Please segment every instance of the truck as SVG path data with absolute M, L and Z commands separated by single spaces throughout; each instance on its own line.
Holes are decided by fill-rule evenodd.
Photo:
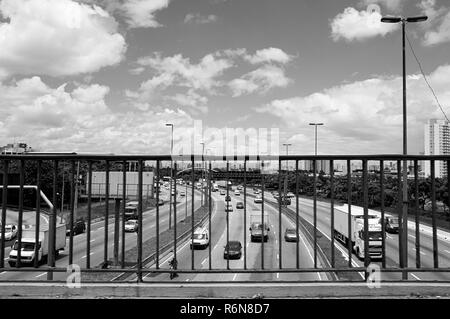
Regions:
M 35 240 L 36 230 L 34 227 L 22 230 L 21 253 L 20 264 L 33 264 L 36 257 L 39 263 L 47 259 L 48 254 L 49 236 L 49 229 L 43 228 L 39 230 L 38 256 L 35 256 L 35 250 L 36 242 Z M 66 224 L 60 224 L 56 226 L 55 257 L 59 255 L 59 250 L 64 250 L 66 245 Z M 17 239 L 11 248 L 9 255 L 8 262 L 11 267 L 15 267 L 17 260 L 17 256 L 19 244 Z
M 212 188 L 212 192 L 216 192 L 219 191 L 219 185 L 216 183 L 214 183 Z
M 138 207 L 134 205 L 127 205 L 125 208 L 125 214 L 124 212 L 125 220 L 135 219 L 138 219 Z
M 345 245 L 347 246 L 350 240 L 353 251 L 359 259 L 364 259 L 365 253 L 364 245 L 365 241 L 364 233 L 364 209 L 361 207 L 351 205 L 351 212 L 350 221 L 351 233 L 349 234 L 348 228 L 349 222 L 348 205 L 345 204 L 341 206 L 335 206 L 334 213 L 334 237 Z M 382 258 L 382 228 L 383 224 L 380 217 L 376 212 L 369 211 L 368 216 L 368 242 L 369 252 L 368 256 L 372 259 L 377 259 Z
M 267 213 L 264 213 L 264 226 L 262 223 L 262 212 L 260 211 L 252 211 L 250 215 L 250 229 L 249 227 L 251 240 L 253 242 L 257 240 L 267 242 L 270 229 L 268 225 L 269 225 L 269 217 Z

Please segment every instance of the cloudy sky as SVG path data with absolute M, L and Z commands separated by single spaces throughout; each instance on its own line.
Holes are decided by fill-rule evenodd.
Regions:
M 202 121 L 203 128 L 234 128 L 238 129 L 278 128 L 281 143 L 292 143 L 289 153 L 314 154 L 313 129 L 307 123 L 320 121 L 326 124 L 319 129 L 319 154 L 362 154 L 401 153 L 402 131 L 401 33 L 400 25 L 380 24 L 381 15 L 429 15 L 429 22 L 407 25 L 408 36 L 445 111 L 450 113 L 450 3 L 444 0 L 96 0 L 0 0 L 0 145 L 23 141 L 42 151 L 65 151 L 164 154 L 170 153 L 170 129 L 164 125 L 169 122 L 175 124 L 175 139 L 180 140 L 193 126 L 194 121 Z M 407 52 L 409 150 L 412 155 L 423 151 L 423 126 L 429 118 L 444 118 L 420 73 L 409 48 Z M 204 136 L 207 146 L 214 148 L 208 136 Z

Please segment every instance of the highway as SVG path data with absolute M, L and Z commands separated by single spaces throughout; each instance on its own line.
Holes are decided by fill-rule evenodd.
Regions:
M 103 262 L 104 254 L 104 221 L 99 221 L 91 224 L 90 253 L 90 261 L 91 269 Z M 81 267 L 86 267 L 87 236 L 87 232 L 73 236 L 73 262 Z M 46 280 L 46 273 L 38 269 L 34 272 L 9 272 L 5 271 L 0 274 L 0 280 Z M 156 208 L 151 209 L 143 212 L 143 242 L 151 238 L 156 236 Z M 165 204 L 160 207 L 160 233 L 168 229 L 169 215 L 168 195 L 163 187 L 162 189 L 161 198 L 165 198 Z M 67 236 L 65 251 L 61 252 L 55 263 L 57 267 L 67 267 L 69 262 L 69 236 Z M 113 258 L 114 230 L 114 221 L 112 218 L 108 224 L 108 259 Z M 137 233 L 125 233 L 125 251 L 137 246 Z M 177 196 L 178 205 L 177 206 L 177 217 L 178 221 L 183 220 L 186 214 L 185 209 L 185 197 Z M 54 280 L 65 280 L 67 276 L 66 273 L 57 273 L 55 272 L 53 276 Z M 196 210 L 201 206 L 199 193 L 195 191 L 195 197 L 194 204 Z M 187 198 L 188 196 L 188 214 L 190 214 L 192 200 L 191 191 L 192 190 L 188 189 Z M 27 221 L 34 223 L 35 212 L 30 212 Z M 5 256 L 9 256 L 10 247 L 6 244 L 5 251 Z M 122 244 L 119 241 L 119 262 L 120 258 Z M 44 222 L 48 224 L 48 220 L 46 216 L 42 216 Z M 7 262 L 4 267 L 9 268 Z M 121 242 L 121 233 L 119 237 Z
M 295 224 L 283 215 L 281 228 L 282 254 L 279 250 L 279 215 L 277 211 L 266 204 L 264 208 L 266 213 L 268 213 L 270 230 L 268 241 L 264 243 L 264 269 L 279 269 L 279 259 L 281 255 L 283 268 L 296 268 L 296 251 L 297 243 L 284 241 L 284 229 L 289 228 L 295 228 Z M 327 280 L 327 276 L 322 273 L 313 272 L 309 273 L 276 273 L 254 273 L 196 274 L 188 273 L 180 275 L 173 280 L 180 281 L 258 281 L 272 280 L 289 281 L 314 281 Z M 227 238 L 227 226 L 224 195 L 214 192 L 212 197 L 216 204 L 211 216 L 211 225 L 212 225 L 210 242 L 211 248 L 211 263 L 212 269 L 227 269 L 227 261 L 223 256 Z M 262 250 L 262 242 L 250 242 L 250 233 L 248 229 L 250 225 L 250 212 L 255 209 L 261 209 L 261 204 L 255 204 L 252 197 L 247 197 L 247 240 L 246 247 L 247 253 L 246 260 L 248 269 L 261 269 L 262 262 L 261 258 Z M 243 191 L 240 196 L 236 196 L 230 190 L 231 204 L 234 210 L 229 213 L 229 240 L 239 240 L 244 247 L 244 209 L 236 209 L 237 201 L 244 201 Z M 299 253 L 300 268 L 313 268 L 313 251 L 303 234 L 300 234 Z M 189 241 L 181 243 L 177 251 L 178 269 L 191 269 L 192 257 Z M 209 269 L 209 246 L 205 249 L 194 249 L 194 269 Z M 244 269 L 244 248 L 242 248 L 242 256 L 239 260 L 229 259 L 229 269 Z M 162 281 L 169 280 L 169 274 L 152 274 L 144 277 L 146 281 Z M 168 262 L 174 255 L 170 254 L 162 259 L 161 268 L 169 268 Z M 209 221 L 206 220 L 206 227 Z M 322 267 L 319 262 L 318 267 Z
M 421 231 L 420 242 L 421 268 L 433 268 L 433 250 L 432 237 L 429 231 Z M 331 208 L 330 203 L 317 201 L 317 228 L 329 238 L 331 235 Z M 386 248 L 386 267 L 398 267 L 399 263 L 398 234 L 387 234 L 385 242 Z M 450 267 L 450 238 L 447 239 L 439 238 L 438 243 L 439 267 Z M 313 225 L 313 200 L 300 198 L 299 201 L 299 215 Z M 442 273 L 430 273 L 418 272 L 409 274 L 409 279 L 414 280 L 450 280 L 450 274 Z M 415 233 L 414 229 L 408 227 L 408 266 L 412 267 L 416 267 Z M 401 273 L 384 273 L 380 276 L 382 280 L 401 280 Z M 336 240 L 335 245 L 337 249 L 336 254 L 341 253 L 344 257 L 348 256 L 346 247 Z M 359 260 L 354 253 L 352 256 L 353 266 L 364 266 L 364 262 Z M 275 199 L 269 192 L 265 192 L 265 200 L 276 203 Z M 289 207 L 294 211 L 296 210 L 296 201 L 294 196 L 291 200 Z M 373 261 L 377 264 L 381 267 L 381 261 Z

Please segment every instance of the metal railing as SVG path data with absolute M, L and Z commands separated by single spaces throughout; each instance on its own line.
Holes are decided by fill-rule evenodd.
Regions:
M 6 251 L 6 240 L 1 240 L 0 255 L 0 273 L 4 276 L 14 272 L 25 275 L 30 272 L 45 272 L 47 280 L 64 280 L 53 277 L 57 273 L 66 273 L 69 265 L 82 263 L 81 273 L 123 273 L 136 274 L 138 282 L 142 282 L 145 274 L 158 274 L 175 272 L 179 274 L 294 274 L 323 273 L 327 274 L 363 273 L 361 280 L 367 280 L 370 273 L 369 266 L 375 263 L 382 273 L 401 273 L 403 279 L 414 273 L 443 273 L 435 280 L 444 281 L 450 279 L 450 266 L 446 241 L 438 238 L 438 221 L 436 184 L 439 183 L 439 198 L 450 204 L 450 184 L 447 177 L 435 178 L 435 162 L 442 161 L 447 162 L 447 176 L 450 176 L 450 156 L 355 155 L 333 156 L 242 156 L 223 157 L 191 155 L 179 159 L 168 156 L 58 155 L 0 155 L 0 163 L 3 173 L 1 225 L 1 238 L 5 238 L 5 231 L 9 215 L 17 215 L 18 231 L 15 246 L 17 253 L 13 266 L 8 267 L 4 261 L 12 261 Z M 125 217 L 126 187 L 122 187 L 121 205 L 116 205 L 113 221 L 114 247 L 114 261 L 110 261 L 109 221 L 110 188 L 105 186 L 103 234 L 103 258 L 94 266 L 91 261 L 92 235 L 92 176 L 93 166 L 99 163 L 105 166 L 107 186 L 110 169 L 123 171 L 123 185 L 127 185 L 126 168 L 128 161 L 138 162 L 138 215 L 136 240 L 125 237 Z M 214 174 L 226 177 L 226 184 L 242 185 L 244 206 L 241 220 L 243 225 L 242 267 L 230 268 L 230 249 L 228 245 L 226 263 L 223 267 L 213 267 L 212 239 L 220 235 L 213 232 L 218 217 L 213 215 L 213 208 L 220 210 L 219 205 L 212 205 L 213 201 L 222 201 L 212 194 Z M 183 200 L 173 200 L 173 230 L 165 226 L 159 201 L 160 195 L 161 163 L 173 161 L 173 174 L 190 184 L 190 206 L 191 236 L 180 238 L 177 230 L 182 224 L 178 213 L 183 210 Z M 201 191 L 207 195 L 204 209 L 207 215 L 210 242 L 207 252 L 207 267 L 196 267 L 196 253 L 191 248 L 190 263 L 178 264 L 177 270 L 162 266 L 160 251 L 169 244 L 173 246 L 173 257 L 176 261 L 181 247 L 189 242 L 194 247 L 195 218 L 197 213 L 196 202 Z M 43 188 L 50 192 L 53 205 L 48 217 L 48 227 L 42 227 L 40 220 L 42 214 L 40 197 L 36 196 L 34 232 L 34 243 L 45 245 L 33 244 L 32 264 L 23 258 L 31 239 L 24 240 L 23 234 L 24 198 L 25 180 L 33 182 L 37 193 L 41 193 Z M 64 253 L 68 256 L 67 264 L 58 261 L 57 206 L 60 183 L 58 179 L 62 162 L 70 162 L 70 189 L 69 242 Z M 260 208 L 262 229 L 260 246 L 255 246 L 261 259 L 259 268 L 254 258 L 249 266 L 248 217 L 249 198 L 255 197 L 247 191 L 252 186 L 260 192 L 262 203 Z M 81 239 L 74 236 L 76 165 L 77 161 L 86 164 L 87 185 L 86 236 Z M 156 179 L 155 204 L 145 221 L 152 224 L 145 232 L 144 218 L 142 175 L 145 170 L 154 170 Z M 292 257 L 283 253 L 283 239 L 284 217 L 294 224 L 296 245 L 295 266 L 286 267 L 282 261 Z M 187 175 L 177 174 L 179 165 L 188 163 L 193 168 L 198 161 L 206 162 L 207 189 L 196 190 L 195 185 L 198 177 L 194 169 Z M 312 264 L 302 268 L 300 239 L 307 226 L 313 230 L 308 244 L 312 247 Z M 268 244 L 264 239 L 265 212 L 267 208 L 276 221 L 278 236 L 272 236 L 279 245 Z M 431 229 L 432 265 L 423 266 L 422 228 Z M 387 242 L 386 216 L 394 216 L 398 211 L 398 251 L 392 241 Z M 402 198 L 403 187 L 401 170 L 404 160 L 412 163 L 408 190 L 410 198 Z M 268 174 L 251 172 L 251 181 L 246 177 L 250 165 L 262 166 L 270 161 L 279 164 L 274 173 Z M 431 226 L 426 226 L 421 219 L 421 202 L 427 199 L 431 201 Z M 129 241 L 135 241 L 131 248 L 137 248 L 136 267 L 128 269 L 125 258 Z M 18 211 L 11 213 L 8 209 L 8 192 L 18 189 L 19 195 Z M 429 162 L 431 167 L 430 177 L 424 179 L 419 177 L 420 162 Z M 7 174 L 13 170 L 20 174 L 20 185 L 10 188 Z M 238 161 L 243 163 L 242 174 L 231 174 L 228 163 Z M 226 208 L 225 227 L 226 243 L 230 242 L 230 211 Z M 414 238 L 414 265 L 408 264 L 410 248 L 408 237 Z M 151 254 L 144 255 L 143 244 L 152 239 L 156 240 Z M 347 214 L 346 232 L 339 231 L 343 226 L 342 219 L 337 220 L 336 211 Z M 377 239 L 370 238 L 374 215 L 378 221 Z M 287 196 L 287 189 L 294 194 L 295 205 L 287 205 L 283 201 Z M 276 250 L 277 258 L 270 267 L 266 266 L 271 250 Z M 408 204 L 410 214 L 406 221 L 400 210 L 403 203 Z M 354 217 L 362 221 L 360 232 L 354 236 L 355 226 Z M 396 165 L 396 173 L 387 172 L 385 168 L 387 163 Z M 375 163 L 380 169 L 375 173 L 369 171 L 369 163 Z M 408 218 L 412 218 L 414 236 L 408 232 Z M 172 231 L 171 238 L 162 243 L 163 232 Z M 48 252 L 45 264 L 41 264 L 37 257 Z M 151 255 L 155 264 L 147 265 L 143 262 Z M 370 255 L 380 251 L 381 260 L 377 261 Z M 336 163 L 346 168 L 337 175 Z M 270 198 L 268 192 L 271 188 L 279 197 Z M 346 211 L 338 207 L 338 201 L 346 203 Z M 361 174 L 356 174 L 352 168 L 356 163 Z M 230 188 L 226 186 L 226 196 L 231 197 Z M 387 205 L 387 195 L 395 200 Z M 44 178 L 47 183 L 51 176 L 52 185 L 43 184 Z M 379 202 L 372 210 L 375 196 Z M 28 164 L 33 164 L 33 170 L 25 169 Z M 373 242 L 380 242 L 382 247 L 375 247 Z M 322 172 L 317 172 L 320 161 Z M 187 199 L 184 211 L 187 217 Z M 360 263 L 354 253 L 360 254 Z M 398 261 L 391 257 L 398 254 Z M 173 190 L 177 194 L 177 182 Z M 355 213 L 361 207 L 362 214 Z M 143 166 L 150 161 L 152 166 Z M 0 280 L 11 280 L 1 276 Z M 285 162 L 288 168 L 282 169 Z M 42 168 L 45 161 L 47 169 Z M 289 169 L 289 163 L 295 164 Z

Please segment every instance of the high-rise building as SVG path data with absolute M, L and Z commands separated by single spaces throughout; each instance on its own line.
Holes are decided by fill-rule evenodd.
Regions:
M 425 126 L 424 133 L 425 155 L 450 155 L 450 122 L 445 120 L 441 120 L 431 119 Z M 435 161 L 435 177 L 441 178 L 447 176 L 447 166 L 446 161 Z M 430 161 L 425 161 L 424 165 L 425 169 L 425 176 L 427 177 L 431 175 L 431 165 Z

